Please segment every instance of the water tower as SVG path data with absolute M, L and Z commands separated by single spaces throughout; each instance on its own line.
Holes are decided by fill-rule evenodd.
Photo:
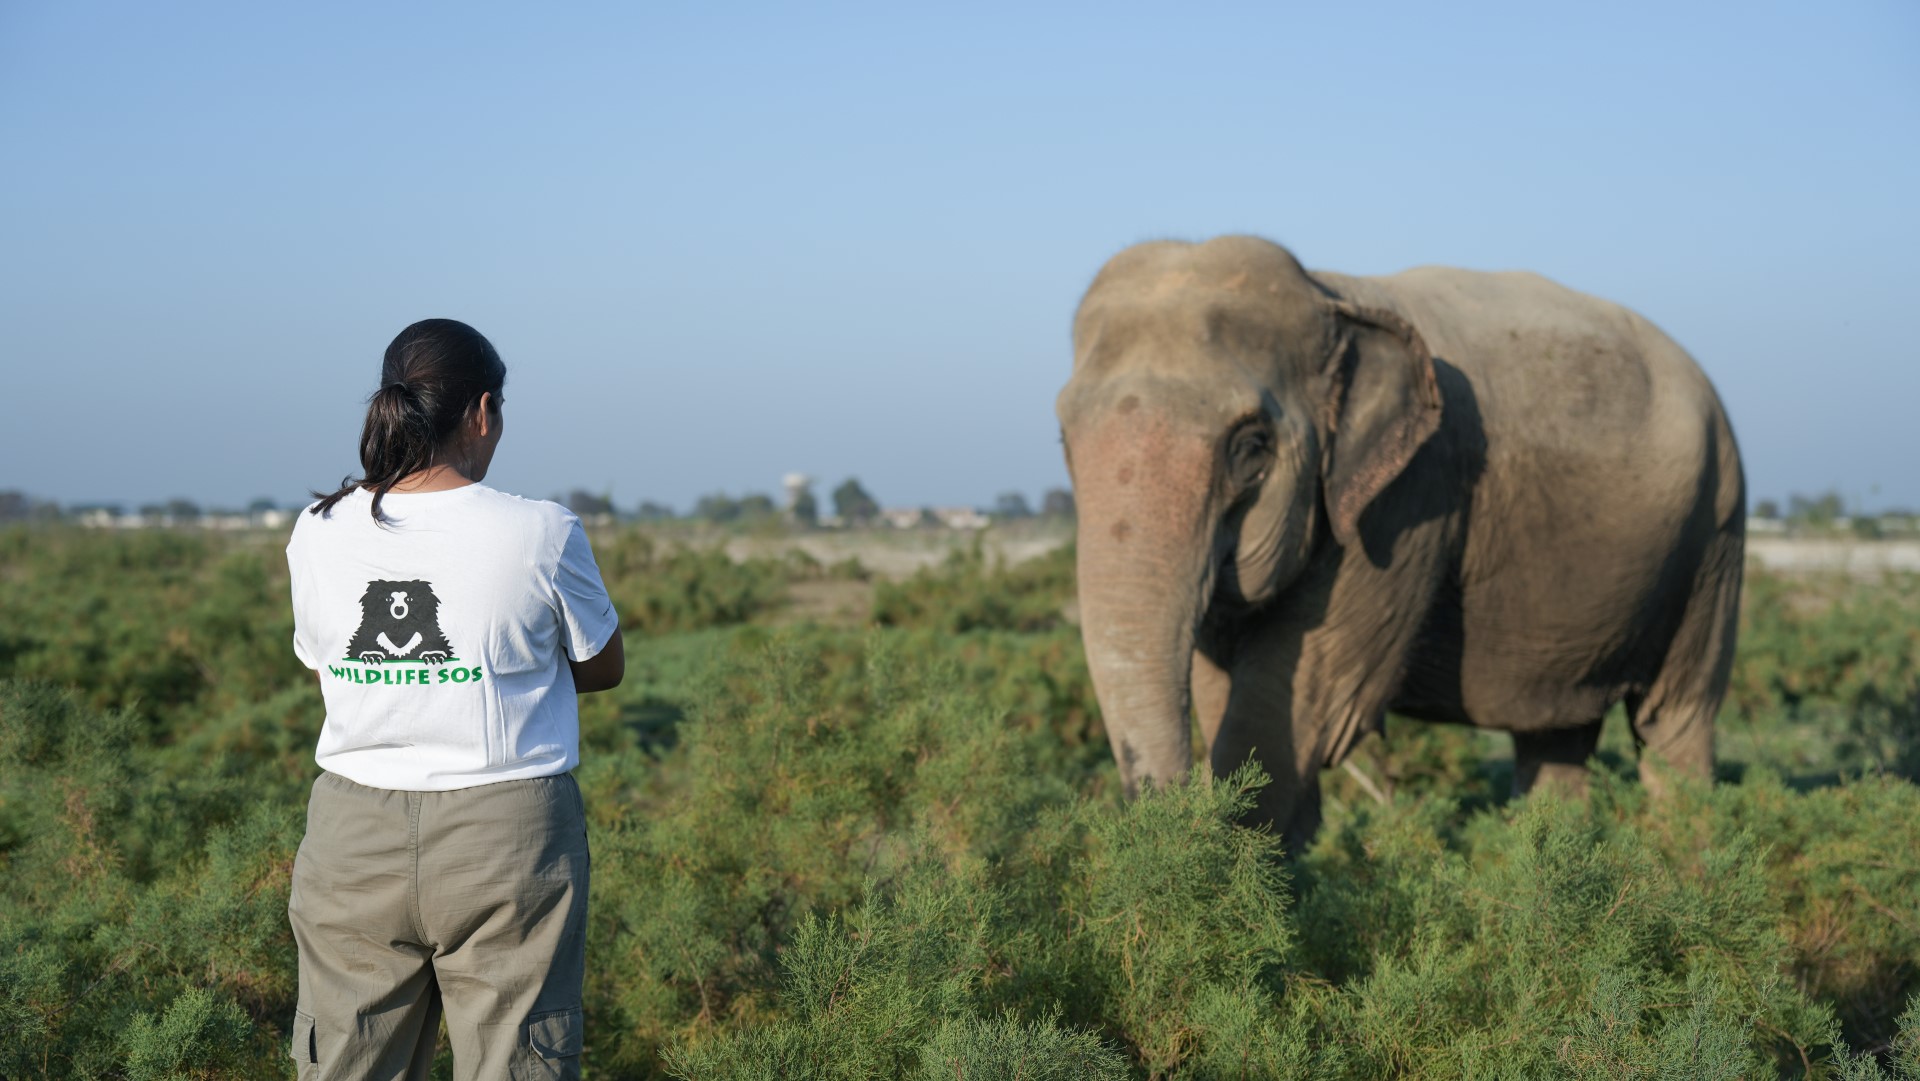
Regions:
M 782 481 L 786 496 L 784 507 L 789 517 L 794 517 L 803 503 L 812 504 L 811 489 L 814 479 L 804 473 L 789 473 L 784 476 Z

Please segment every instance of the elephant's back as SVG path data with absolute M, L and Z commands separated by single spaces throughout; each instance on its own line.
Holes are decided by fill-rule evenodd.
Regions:
M 1577 291 L 1530 272 L 1485 272 L 1443 267 L 1419 267 L 1388 276 L 1366 277 L 1314 273 L 1327 285 L 1359 302 L 1392 308 L 1419 328 L 1435 355 L 1463 371 L 1483 395 L 1483 408 L 1516 410 L 1511 423 L 1537 417 L 1544 436 L 1569 430 L 1591 435 L 1608 425 L 1630 431 L 1680 419 L 1663 413 L 1675 406 L 1705 421 L 1720 405 L 1702 370 L 1687 353 L 1650 322 L 1624 306 Z
M 1478 424 L 1484 428 L 1490 454 L 1556 458 L 1603 473 L 1663 469 L 1675 485 L 1692 492 L 1693 484 L 1672 467 L 1690 459 L 1704 469 L 1704 445 L 1727 427 L 1721 403 L 1701 368 L 1680 346 L 1636 312 L 1528 272 L 1486 272 L 1424 266 L 1389 276 L 1367 278 L 1315 273 L 1324 284 L 1357 302 L 1391 308 L 1418 328 L 1435 357 L 1459 370 L 1472 390 Z
M 1419 329 L 1437 359 L 1459 371 L 1443 430 L 1481 452 L 1477 475 L 1471 478 L 1458 567 L 1461 617 L 1476 645 L 1461 662 L 1467 709 L 1477 722 L 1507 728 L 1556 725 L 1585 706 L 1549 704 L 1570 679 L 1605 696 L 1608 684 L 1639 685 L 1652 639 L 1641 640 L 1644 628 L 1670 622 L 1687 597 L 1694 570 L 1712 537 L 1745 510 L 1740 463 L 1721 404 L 1701 369 L 1685 351 L 1641 316 L 1619 305 L 1568 289 L 1538 275 L 1422 268 L 1376 279 L 1317 274 L 1329 288 L 1360 303 L 1392 308 Z

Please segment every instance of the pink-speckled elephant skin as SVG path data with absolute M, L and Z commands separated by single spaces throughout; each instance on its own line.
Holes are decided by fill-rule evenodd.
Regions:
M 1056 402 L 1079 511 L 1078 571 L 1083 638 L 1116 761 L 1128 789 L 1183 780 L 1192 766 L 1194 714 L 1216 775 L 1255 758 L 1272 778 L 1256 810 L 1298 847 L 1320 822 L 1318 771 L 1339 762 L 1386 713 L 1512 732 L 1519 789 L 1552 778 L 1579 787 L 1608 708 L 1625 701 L 1649 783 L 1672 774 L 1711 777 L 1714 722 L 1733 654 L 1744 545 L 1744 478 L 1734 436 L 1714 388 L 1687 353 L 1638 314 L 1531 274 L 1421 268 L 1377 278 L 1305 270 L 1286 249 L 1253 237 L 1222 237 L 1204 243 L 1152 242 L 1122 251 L 1099 272 L 1075 316 L 1073 373 Z

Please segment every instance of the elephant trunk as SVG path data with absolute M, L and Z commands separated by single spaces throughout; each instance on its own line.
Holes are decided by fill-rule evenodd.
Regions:
M 1196 629 L 1210 588 L 1212 533 L 1208 511 L 1211 457 L 1200 439 L 1175 439 L 1164 429 L 1151 429 L 1146 439 L 1135 425 L 1123 439 L 1074 442 L 1076 497 L 1080 521 L 1077 572 L 1083 643 L 1104 721 L 1127 794 L 1135 795 L 1143 779 L 1159 787 L 1183 781 L 1191 770 L 1190 676 Z

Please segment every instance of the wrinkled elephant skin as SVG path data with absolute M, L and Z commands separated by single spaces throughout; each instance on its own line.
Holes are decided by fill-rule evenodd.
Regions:
M 1223 774 L 1254 758 L 1272 778 L 1256 811 L 1298 847 L 1318 828 L 1320 770 L 1338 763 L 1387 712 L 1511 732 L 1520 789 L 1551 779 L 1579 787 L 1605 711 L 1625 701 L 1648 778 L 1711 775 L 1714 715 L 1728 680 L 1743 559 L 1744 483 L 1737 447 L 1718 396 L 1691 357 L 1639 315 L 1529 274 L 1422 268 L 1376 279 L 1307 271 L 1283 248 L 1252 237 L 1223 237 L 1200 244 L 1155 241 L 1120 252 L 1097 276 L 1076 314 L 1074 372 L 1056 402 L 1080 517 L 1078 560 L 1082 638 L 1126 790 L 1184 780 L 1192 765 L 1191 721 L 1196 714 L 1214 773 Z

